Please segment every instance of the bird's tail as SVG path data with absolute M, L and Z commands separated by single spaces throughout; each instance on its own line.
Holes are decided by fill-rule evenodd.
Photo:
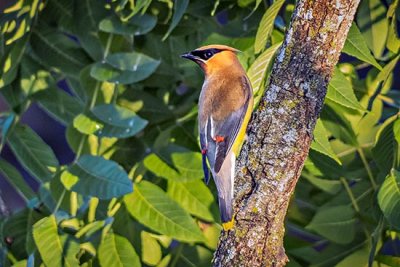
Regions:
M 231 150 L 226 157 L 223 163 L 219 172 L 213 175 L 218 191 L 219 207 L 222 224 L 225 231 L 229 230 L 233 228 L 233 189 L 234 183 L 235 161 L 235 155 Z

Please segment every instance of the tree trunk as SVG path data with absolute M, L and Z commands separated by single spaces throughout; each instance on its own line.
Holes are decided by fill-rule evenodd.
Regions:
M 358 5 L 360 0 L 299 0 L 293 14 L 291 24 L 286 34 L 285 40 L 277 56 L 266 91 L 258 108 L 254 113 L 247 132 L 248 136 L 237 162 L 235 182 L 235 229 L 222 233 L 213 261 L 214 266 L 284 266 L 288 261 L 283 245 L 284 227 L 284 220 L 289 201 L 299 177 L 313 137 L 313 130 L 323 104 L 327 88 L 333 69 L 337 62 Z

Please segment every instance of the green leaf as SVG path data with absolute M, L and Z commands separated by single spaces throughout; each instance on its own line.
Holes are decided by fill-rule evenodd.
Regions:
M 26 126 L 16 126 L 8 139 L 8 144 L 15 155 L 20 162 L 28 172 L 40 181 L 44 182 L 48 181 L 52 178 L 53 174 L 52 172 L 59 166 L 58 161 L 50 147 L 30 128 Z
M 346 107 L 351 108 L 357 110 L 365 110 L 359 103 L 353 91 L 352 85 L 340 71 L 339 69 L 335 68 L 332 78 L 329 84 L 327 93 L 326 98 L 337 103 Z
M 379 207 L 380 207 L 385 217 L 389 222 L 393 226 L 398 229 L 400 229 L 400 212 L 399 214 L 400 206 L 400 173 L 396 170 L 392 169 L 391 173 L 387 176 L 380 189 L 377 196 L 378 200 Z
M 301 175 L 305 178 L 312 184 L 316 187 L 328 193 L 333 195 L 339 192 L 342 187 L 342 185 L 340 181 L 336 180 L 330 180 L 318 178 L 313 175 L 307 173 L 303 171 Z
M 35 194 L 31 188 L 27 184 L 22 176 L 13 165 L 2 159 L 0 159 L 0 172 L 7 180 L 13 187 L 27 202 L 35 197 Z
M 137 267 L 141 266 L 139 258 L 131 244 L 126 238 L 112 233 L 108 233 L 104 238 L 99 247 L 98 252 L 98 257 L 100 265 L 106 267 L 110 266 L 121 267 L 128 267 L 132 266 Z
M 146 55 L 140 53 L 134 52 L 128 53 L 116 53 L 108 56 L 105 61 L 112 66 L 120 70 L 127 71 L 135 72 L 136 73 L 135 75 L 139 75 L 138 80 L 142 80 L 149 75 L 155 71 L 160 62 Z M 143 73 L 137 74 L 136 72 L 138 72 L 140 71 Z M 142 75 L 143 77 L 139 76 Z
M 159 233 L 164 234 L 180 241 L 189 242 L 204 242 L 205 239 L 200 230 L 194 221 L 185 210 L 181 208 L 178 204 L 166 195 L 164 191 L 157 186 L 147 181 L 143 181 L 135 185 L 135 191 L 124 198 L 125 204 L 130 214 L 142 224 Z
M 65 245 L 66 241 L 62 240 L 58 234 L 58 229 L 55 216 L 51 215 L 42 219 L 36 223 L 33 227 L 33 237 L 36 244 L 38 250 L 45 265 L 55 267 L 76 266 L 79 264 L 76 257 L 71 257 L 68 252 L 70 246 L 69 245 L 70 242 Z M 73 246 L 74 249 L 77 246 Z
M 388 30 L 388 22 L 386 18 L 386 8 L 384 4 L 379 0 L 366 0 L 361 2 L 357 14 L 357 20 L 361 33 L 362 33 L 367 44 L 372 51 L 375 57 L 380 57 L 382 54 L 385 47 L 386 38 Z
M 165 41 L 167 38 L 178 24 L 187 8 L 188 4 L 189 4 L 189 0 L 178 0 L 174 1 L 174 12 L 171 23 L 166 33 L 162 39 L 162 41 Z
M 355 214 L 352 208 L 346 205 L 347 206 L 343 206 L 325 207 L 317 212 L 310 223 L 306 227 L 306 229 L 312 230 L 324 237 L 334 242 L 341 244 L 347 244 L 354 240 L 355 234 Z
M 313 141 L 311 145 L 311 148 L 317 151 L 330 157 L 340 164 L 341 166 L 341 162 L 340 160 L 334 152 L 329 142 L 329 137 L 327 133 L 321 120 L 319 119 L 318 118 L 313 134 L 314 136 Z
M 144 263 L 150 266 L 154 266 L 158 264 L 162 258 L 162 252 L 161 247 L 157 240 L 149 233 L 142 230 L 141 234 L 142 254 L 142 258 L 141 256 L 143 263 Z
M 182 207 L 191 214 L 197 217 L 211 222 L 214 221 L 210 208 L 214 202 L 214 198 L 213 196 L 203 181 L 199 180 L 185 183 L 181 182 L 175 182 L 171 180 L 168 183 L 168 187 L 167 194 L 174 200 Z
M 400 39 L 398 35 L 397 26 L 397 20 L 400 20 L 400 13 L 396 14 L 395 10 L 398 10 L 399 2 L 400 1 L 396 0 L 392 2 L 392 3 L 389 7 L 388 11 L 387 16 L 390 22 L 389 30 L 388 35 L 386 47 L 392 52 L 396 54 L 399 52 L 400 46 Z
M 274 24 L 275 19 L 284 2 L 286 1 L 282 0 L 277 0 L 267 9 L 260 22 L 256 35 L 254 46 L 255 53 L 258 53 L 262 51 L 265 47 L 268 39 L 272 32 Z
M 345 118 L 340 110 L 336 111 L 334 106 L 325 105 L 321 113 L 321 118 L 323 122 L 325 128 L 336 138 L 340 140 L 346 144 L 348 144 L 357 148 L 358 144 L 357 137 L 349 121 Z
M 387 174 L 393 166 L 394 161 L 395 153 L 396 142 L 394 132 L 394 124 L 398 116 L 396 115 L 389 118 L 383 123 L 376 136 L 376 143 L 372 150 L 372 155 L 379 168 L 383 173 Z
M 16 77 L 19 65 L 24 53 L 26 48 L 26 44 L 28 40 L 28 35 L 26 35 L 12 46 L 9 46 L 9 50 L 5 52 L 0 60 L 0 89 L 11 83 Z
M 27 257 L 27 252 L 26 247 L 27 239 L 29 234 L 28 229 L 28 225 L 29 209 L 24 209 L 17 212 L 8 217 L 0 226 L 0 231 L 1 229 L 0 236 L 3 243 L 6 240 L 12 240 L 11 244 L 8 246 L 8 250 L 18 259 L 22 259 Z
M 270 47 L 267 49 L 260 55 L 257 58 L 250 67 L 247 72 L 248 77 L 252 86 L 254 95 L 258 95 L 262 85 L 265 78 L 268 67 L 272 60 L 275 53 L 282 43 L 281 42 L 276 44 L 275 44 Z
M 144 129 L 148 122 L 140 117 L 134 112 L 128 109 L 118 106 L 110 104 L 105 104 L 97 106 L 92 109 L 93 114 L 103 127 L 96 132 L 97 136 L 124 138 L 130 137 L 135 135 L 139 132 Z
M 386 64 L 373 81 L 372 85 L 370 87 L 374 88 L 373 92 L 374 94 L 376 90 L 380 88 L 380 84 L 382 81 L 382 89 L 390 79 L 389 79 L 399 60 L 400 59 L 400 55 L 399 55 L 394 58 L 388 63 Z
M 98 156 L 84 155 L 79 158 L 77 162 L 64 171 L 61 177 L 61 181 L 68 190 L 74 191 L 83 195 L 88 195 L 97 197 L 101 199 L 108 199 L 121 196 L 132 192 L 132 183 L 128 177 L 127 173 L 115 162 Z
M 199 153 L 190 151 L 184 148 L 173 145 L 169 146 L 158 153 L 153 153 L 148 156 L 144 159 L 144 166 L 150 171 L 154 174 L 165 179 L 174 181 L 179 182 L 186 182 L 200 179 L 204 177 L 203 171 L 201 165 L 201 154 Z
M 121 21 L 119 17 L 113 16 L 106 18 L 101 21 L 99 25 L 100 30 L 110 33 L 126 35 L 132 35 L 132 34 L 136 36 L 145 34 L 151 31 L 155 27 L 157 22 L 157 18 L 153 16 L 146 14 L 137 14 L 127 21 Z
M 28 261 L 26 260 L 21 260 L 23 261 L 19 261 L 13 264 L 12 267 L 27 267 L 28 265 L 27 266 Z
M 48 66 L 53 68 L 58 71 L 77 77 L 79 76 L 79 71 L 90 62 L 84 51 L 77 46 L 74 42 L 62 33 L 57 33 L 42 29 L 42 31 L 35 30 L 32 34 L 31 39 L 31 44 L 33 49 L 39 58 Z
M 77 100 L 76 98 L 71 96 L 65 92 L 61 90 L 57 89 L 49 89 L 36 93 L 33 97 L 43 109 L 49 113 L 53 117 L 65 125 L 69 125 L 78 114 L 82 112 L 84 108 L 82 103 Z
M 1 136 L 0 149 L 3 148 L 4 145 L 7 140 L 9 134 L 14 122 L 15 118 L 16 117 L 14 113 L 8 113 L 10 114 L 5 113 L 7 114 L 1 114 L 5 116 L 0 117 L 0 122 Z
M 79 42 L 85 51 L 95 60 L 101 60 L 103 57 L 104 49 L 100 40 L 98 32 L 98 25 L 101 19 L 108 15 L 108 10 L 105 9 L 103 5 L 99 4 L 96 0 L 82 0 L 79 5 L 74 5 L 73 12 L 74 19 L 73 24 L 74 35 L 79 39 Z
M 400 145 L 400 120 L 399 118 L 394 122 L 393 129 L 394 136 L 398 144 Z
M 400 257 L 396 256 L 384 255 L 377 255 L 376 260 L 379 262 L 388 266 L 395 267 L 400 267 Z
M 55 81 L 50 72 L 43 70 L 42 71 L 43 67 L 39 63 L 29 56 L 25 56 L 22 60 L 21 65 L 20 75 L 19 80 L 20 78 L 19 84 L 18 82 L 19 87 L 26 97 L 33 95 L 33 94 L 47 89 L 52 86 L 56 87 L 55 86 Z
M 96 63 L 92 66 L 90 74 L 92 77 L 100 81 L 105 81 L 124 84 L 128 84 L 137 82 L 145 79 L 149 77 L 157 68 L 160 62 L 143 54 L 135 52 L 128 53 L 118 53 L 110 55 L 105 59 L 105 63 Z
M 347 267 L 351 266 L 358 267 L 367 267 L 368 265 L 369 250 L 366 246 L 366 248 L 361 249 L 354 252 L 345 258 L 336 265 L 334 266 L 337 267 Z
M 381 70 L 382 68 L 372 55 L 360 31 L 355 23 L 353 22 L 348 34 L 345 44 L 342 50 L 342 52 L 355 57 L 361 60 L 374 66 L 378 69 Z
M 73 123 L 74 128 L 80 132 L 80 133 L 87 134 L 87 135 L 92 134 L 100 130 L 104 127 L 104 125 L 97 121 L 89 115 L 84 114 L 80 114 L 74 118 Z

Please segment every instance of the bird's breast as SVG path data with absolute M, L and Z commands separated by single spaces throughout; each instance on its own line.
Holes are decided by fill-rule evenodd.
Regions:
M 235 76 L 231 75 L 230 77 L 217 77 L 210 79 L 206 79 L 203 85 L 199 101 L 199 118 L 202 120 L 212 116 L 214 120 L 222 120 L 228 116 L 228 115 L 237 110 L 246 102 L 246 88 L 243 88 L 242 77 Z

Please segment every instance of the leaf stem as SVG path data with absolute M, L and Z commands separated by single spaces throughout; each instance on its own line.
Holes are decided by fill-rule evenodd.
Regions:
M 377 189 L 377 185 L 374 178 L 371 170 L 369 165 L 367 161 L 364 153 L 362 149 L 363 148 L 358 148 L 357 150 L 363 163 L 366 170 L 372 186 L 375 192 Z
M 113 34 L 111 33 L 108 37 L 106 45 L 103 56 L 103 60 L 104 59 L 107 57 L 110 50 L 111 45 L 113 38 Z
M 58 210 L 61 204 L 66 192 L 66 189 L 64 188 L 62 193 L 59 199 L 53 212 L 54 215 Z
M 358 205 L 357 201 L 354 196 L 352 192 L 350 187 L 349 186 L 347 181 L 344 177 L 340 177 L 340 180 L 344 186 L 349 197 L 356 212 L 359 213 L 360 213 L 360 209 Z
M 356 212 L 357 216 L 361 216 L 360 209 L 356 199 L 355 199 L 354 195 L 349 186 L 347 181 L 344 177 L 340 177 L 340 180 L 344 186 L 349 197 L 352 203 L 353 207 Z M 368 230 L 364 224 L 361 225 L 363 225 L 363 229 L 367 239 L 371 239 L 371 235 Z

